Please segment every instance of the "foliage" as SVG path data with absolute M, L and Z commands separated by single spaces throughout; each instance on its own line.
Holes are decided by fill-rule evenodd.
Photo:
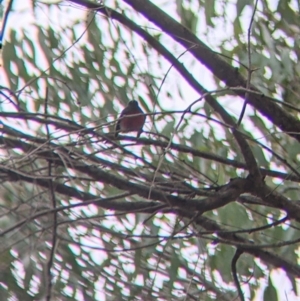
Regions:
M 298 253 L 300 211 L 298 193 L 300 178 L 298 169 L 300 132 L 299 111 L 299 16 L 300 4 L 296 1 L 239 0 L 235 2 L 224 0 L 179 0 L 175 1 L 119 0 L 102 3 L 83 0 L 70 0 L 66 2 L 46 3 L 32 0 L 24 10 L 15 1 L 9 16 L 2 52 L 1 82 L 0 241 L 0 300 L 238 300 L 279 300 L 297 295 Z M 145 131 L 139 139 L 130 133 L 114 137 L 114 127 L 120 112 L 131 99 L 137 99 L 147 116 Z M 285 277 L 286 287 L 278 286 L 278 277 Z M 244 102 L 246 106 L 245 115 L 241 114 Z

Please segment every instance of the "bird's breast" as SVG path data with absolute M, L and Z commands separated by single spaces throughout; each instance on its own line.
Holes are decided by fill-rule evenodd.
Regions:
M 124 116 L 120 122 L 120 127 L 121 131 L 137 131 L 141 130 L 144 124 L 146 116 L 144 115 L 140 115 L 136 116 L 129 116 L 131 117 Z

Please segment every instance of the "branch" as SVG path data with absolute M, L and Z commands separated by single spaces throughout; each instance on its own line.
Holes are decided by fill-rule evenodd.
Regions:
M 300 207 L 298 204 L 298 202 L 292 201 L 277 192 L 269 187 L 264 183 L 259 187 L 254 187 L 253 183 L 252 182 L 250 178 L 246 190 L 253 195 L 257 196 L 262 200 L 264 205 L 275 207 L 284 211 L 289 215 L 289 217 L 294 219 L 299 222 L 300 222 Z
M 255 248 L 255 245 L 250 241 L 245 239 L 239 235 L 230 233 L 225 231 L 214 221 L 204 216 L 200 216 L 194 221 L 199 225 L 209 231 L 213 231 L 218 232 L 218 236 L 226 240 L 231 240 L 229 241 L 236 242 L 239 246 L 241 243 L 251 245 L 253 246 L 250 248 L 243 246 L 243 251 L 254 256 L 259 258 L 266 263 L 276 267 L 281 268 L 291 274 L 295 276 L 300 277 L 300 268 L 298 265 L 291 262 L 287 259 L 268 251 L 259 248 Z M 189 215 L 189 217 L 192 217 L 192 212 L 185 211 L 185 216 Z
M 4 145 L 9 148 L 17 148 L 21 149 L 25 152 L 33 151 L 37 146 L 21 141 L 20 139 L 25 139 L 29 141 L 43 144 L 47 144 L 47 139 L 34 137 L 13 129 L 4 124 L 0 131 L 18 139 L 18 140 L 11 139 L 6 137 L 0 136 L 0 144 Z M 236 160 L 228 159 L 210 152 L 204 152 L 188 146 L 175 143 L 171 143 L 170 148 L 183 153 L 189 153 L 194 156 L 213 161 L 226 165 L 247 170 L 248 169 L 245 163 Z M 268 176 L 296 182 L 300 182 L 300 178 L 296 175 L 268 169 L 260 168 L 261 176 Z M 131 169 L 109 162 L 100 158 L 93 155 L 77 151 L 76 154 L 79 154 L 83 157 L 88 157 L 92 162 L 112 167 L 113 169 L 117 167 L 122 168 L 122 171 L 128 174 L 135 174 Z M 164 148 L 169 144 L 167 142 L 145 138 L 141 138 L 137 139 L 136 137 L 125 136 L 118 139 L 121 140 L 132 141 L 139 145 L 152 145 Z M 72 127 L 70 129 L 67 125 L 65 128 L 63 124 L 59 124 L 59 128 L 63 129 L 71 134 L 78 131 Z M 53 144 L 51 144 L 53 148 L 58 148 L 60 149 L 64 146 Z M 110 135 L 102 135 L 101 137 L 105 140 L 109 140 Z M 90 130 L 86 128 L 81 128 L 81 131 L 85 133 Z M 55 125 L 58 126 L 57 122 Z M 70 154 L 69 149 L 68 152 Z
M 119 201 L 120 198 L 126 197 L 130 195 L 129 193 L 124 193 L 116 196 L 105 198 L 101 198 L 91 195 L 87 193 L 81 192 L 73 188 L 58 183 L 54 183 L 62 195 L 68 195 L 66 196 L 75 195 L 80 195 L 83 202 L 78 203 L 66 206 L 62 206 L 54 208 L 41 211 L 20 221 L 12 226 L 0 232 L 0 238 L 8 233 L 17 229 L 26 223 L 27 223 L 41 217 L 77 207 L 86 206 L 90 204 L 98 205 L 99 207 L 111 210 L 115 210 L 129 212 L 139 212 L 148 213 L 157 212 L 159 208 L 163 209 L 165 206 L 157 202 L 130 202 Z M 48 184 L 48 181 L 44 181 L 44 185 Z
M 219 208 L 237 199 L 239 195 L 245 192 L 244 184 L 248 182 L 244 179 L 236 179 L 230 182 L 217 192 L 214 193 L 209 197 L 201 199 L 195 199 L 185 198 L 171 194 L 168 194 L 159 189 L 152 188 L 151 193 L 151 198 L 164 204 L 169 204 L 173 207 L 183 208 L 187 206 L 192 210 L 196 210 L 202 213 L 208 211 Z M 64 166 L 66 165 L 74 170 L 88 175 L 98 181 L 104 183 L 140 196 L 148 200 L 149 186 L 132 182 L 127 179 L 112 174 L 94 166 L 89 166 L 75 160 L 71 162 L 64 162 L 55 154 L 50 157 L 53 164 L 57 166 Z M 23 181 L 38 185 L 45 188 L 49 188 L 49 179 L 43 179 L 31 173 L 30 175 L 22 171 L 1 165 L 0 168 L 0 172 L 6 174 L 10 180 Z M 72 188 L 56 182 L 53 186 L 56 192 L 65 194 L 82 199 L 81 191 L 77 195 L 73 195 L 74 191 Z M 88 195 L 85 192 L 84 195 Z M 113 209 L 109 207 L 108 209 Z

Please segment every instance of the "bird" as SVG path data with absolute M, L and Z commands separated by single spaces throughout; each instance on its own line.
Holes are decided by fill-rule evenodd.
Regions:
M 146 118 L 146 116 L 139 106 L 138 102 L 135 100 L 131 100 L 128 104 L 126 108 L 121 112 L 120 117 L 116 125 L 115 132 L 115 137 L 117 137 L 120 132 L 137 132 L 137 138 L 141 135 Z M 137 115 L 135 116 L 128 116 L 130 115 Z

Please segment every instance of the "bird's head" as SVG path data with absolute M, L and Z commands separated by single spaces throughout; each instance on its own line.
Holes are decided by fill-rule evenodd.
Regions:
M 128 106 L 130 106 L 134 107 L 138 106 L 138 102 L 135 100 L 131 100 L 128 104 Z

